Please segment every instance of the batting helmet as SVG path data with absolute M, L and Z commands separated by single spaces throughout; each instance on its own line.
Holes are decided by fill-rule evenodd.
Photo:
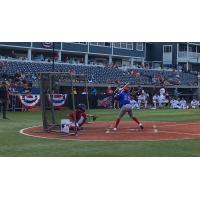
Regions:
M 76 108 L 77 109 L 81 110 L 83 112 L 87 111 L 86 110 L 86 105 L 84 104 L 78 104 Z

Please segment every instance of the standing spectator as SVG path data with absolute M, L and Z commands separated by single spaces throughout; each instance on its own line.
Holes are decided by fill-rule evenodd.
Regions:
M 9 119 L 6 117 L 6 113 L 9 97 L 8 92 L 7 85 L 5 81 L 3 81 L 1 86 L 0 89 L 0 112 L 3 111 L 3 119 Z
M 11 55 L 10 54 L 11 58 L 16 58 L 16 55 L 14 50 L 12 50 Z
M 95 96 L 97 95 L 97 91 L 96 88 L 93 87 L 91 91 L 91 94 Z
M 87 93 L 86 88 L 84 88 L 83 92 L 80 94 L 86 95 Z
M 113 93 L 113 91 L 111 87 L 109 85 L 108 88 L 106 90 L 106 94 L 108 95 L 112 95 Z
M 31 93 L 31 89 L 28 84 L 29 83 L 25 83 L 23 87 L 23 89 L 22 93 L 26 95 L 30 95 Z
M 77 91 L 75 87 L 72 92 L 74 95 L 77 95 Z

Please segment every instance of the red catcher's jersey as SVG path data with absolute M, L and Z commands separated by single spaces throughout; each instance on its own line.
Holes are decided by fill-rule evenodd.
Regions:
M 69 113 L 69 119 L 71 120 L 75 120 L 75 116 L 76 116 L 76 121 L 78 121 L 81 117 L 81 116 L 85 118 L 85 120 L 87 116 L 86 113 L 78 112 L 80 111 L 77 111 Z M 77 115 L 75 115 L 75 114 L 76 114 Z

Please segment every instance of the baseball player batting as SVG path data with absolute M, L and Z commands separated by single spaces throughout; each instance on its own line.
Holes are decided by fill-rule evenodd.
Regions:
M 115 125 L 113 130 L 116 131 L 122 117 L 127 113 L 128 113 L 129 117 L 138 124 L 141 129 L 145 129 L 144 128 L 141 122 L 133 115 L 131 102 L 129 101 L 131 101 L 131 97 L 129 91 L 129 83 L 127 83 L 123 88 L 122 90 L 117 93 L 114 97 L 119 100 L 119 105 L 121 109 L 120 110 L 118 116 L 116 120 Z

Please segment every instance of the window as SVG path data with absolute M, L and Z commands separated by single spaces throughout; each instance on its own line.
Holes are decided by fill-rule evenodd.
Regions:
M 127 48 L 127 46 L 126 42 L 121 42 L 121 48 Z
M 98 45 L 101 46 L 105 46 L 105 42 L 98 42 Z
M 136 45 L 136 50 L 139 51 L 143 51 L 143 43 L 141 42 L 137 42 Z
M 171 53 L 172 51 L 172 45 L 164 45 L 164 53 Z
M 105 46 L 111 46 L 111 43 L 109 42 L 105 42 Z
M 133 49 L 133 43 L 131 42 L 127 42 L 127 49 Z
M 120 48 L 121 44 L 120 46 L 120 42 L 115 42 L 114 45 L 114 47 L 119 48 Z
M 94 45 L 98 45 L 98 43 L 96 42 L 91 42 L 90 44 Z

